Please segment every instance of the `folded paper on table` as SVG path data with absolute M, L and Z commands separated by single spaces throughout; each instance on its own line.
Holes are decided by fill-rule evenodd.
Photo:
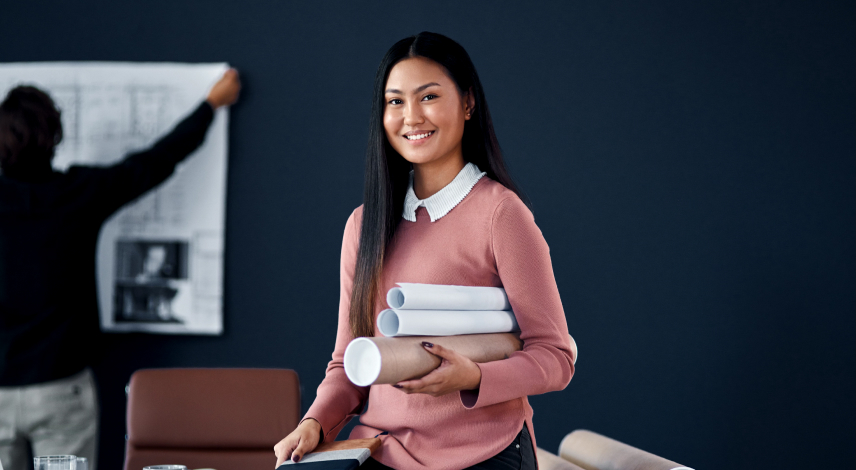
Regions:
M 509 311 L 463 311 L 441 310 L 406 310 L 386 309 L 379 314 L 377 322 L 380 333 L 387 337 L 402 336 L 444 336 L 495 333 L 503 333 L 517 331 L 518 327 L 513 312 Z
M 518 334 L 508 333 L 494 333 L 457 336 L 431 337 L 408 336 L 392 338 L 374 337 L 370 338 L 364 337 L 354 339 L 347 347 L 344 356 L 344 366 L 347 377 L 357 386 L 366 386 L 377 384 L 391 384 L 424 376 L 439 366 L 441 359 L 425 350 L 421 343 L 427 341 L 451 349 L 477 363 L 484 363 L 504 359 L 523 347 Z
M 407 310 L 480 310 L 495 311 L 512 310 L 504 288 L 490 287 L 459 286 L 409 283 L 397 283 L 398 287 L 391 288 L 387 294 L 387 303 L 392 309 Z
M 295 465 L 306 466 L 303 468 L 318 470 L 350 470 L 355 469 L 362 465 L 381 444 L 380 438 L 367 438 L 365 439 L 354 439 L 330 442 L 319 445 L 313 452 L 306 454 L 298 463 L 288 460 L 280 466 Z

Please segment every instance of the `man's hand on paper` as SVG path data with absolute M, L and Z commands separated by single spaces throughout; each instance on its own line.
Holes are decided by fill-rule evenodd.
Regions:
M 275 454 L 277 458 L 275 469 L 289 459 L 296 463 L 300 461 L 306 453 L 313 451 L 319 445 L 321 427 L 320 423 L 314 419 L 309 418 L 301 422 L 296 429 L 274 446 Z
M 442 362 L 439 367 L 423 377 L 418 379 L 399 382 L 393 386 L 407 393 L 424 393 L 436 397 L 463 390 L 473 390 L 479 388 L 481 377 L 481 370 L 473 361 L 449 349 L 427 342 L 422 342 L 425 350 L 441 358 Z
M 214 85 L 208 93 L 207 100 L 211 106 L 215 109 L 222 106 L 228 106 L 234 104 L 237 100 L 241 89 L 241 85 L 238 73 L 236 69 L 230 67 Z

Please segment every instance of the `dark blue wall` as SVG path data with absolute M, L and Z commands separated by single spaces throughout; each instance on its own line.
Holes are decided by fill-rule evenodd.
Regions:
M 297 369 L 304 387 L 303 407 L 310 405 L 333 346 L 338 298 L 338 260 L 342 231 L 349 212 L 360 203 L 362 164 L 373 75 L 383 53 L 395 40 L 425 29 L 451 35 L 468 49 L 480 72 L 501 141 L 514 174 L 533 201 L 537 220 L 549 244 L 569 326 L 581 350 L 576 377 L 565 391 L 531 398 L 539 444 L 554 452 L 565 433 L 586 427 L 697 468 L 751 468 L 854 467 L 856 290 L 854 196 L 856 141 L 854 41 L 856 32 L 853 2 L 635 1 L 561 2 L 326 2 L 161 0 L 142 2 L 4 2 L 0 16 L 0 61 L 88 60 L 230 62 L 244 74 L 243 100 L 232 111 L 228 206 L 225 335 L 218 337 L 107 335 L 105 358 L 96 365 L 102 401 L 101 469 L 118 469 L 123 460 L 125 382 L 137 368 L 182 366 L 281 367 Z

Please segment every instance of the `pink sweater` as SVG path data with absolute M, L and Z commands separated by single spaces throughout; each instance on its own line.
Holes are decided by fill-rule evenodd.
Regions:
M 334 440 L 342 427 L 368 403 L 368 408 L 360 417 L 361 424 L 353 429 L 350 439 L 372 437 L 384 431 L 383 445 L 372 457 L 395 469 L 460 469 L 492 457 L 509 445 L 525 423 L 532 434 L 532 410 L 526 397 L 566 388 L 574 372 L 566 320 L 552 270 L 548 247 L 529 210 L 515 194 L 496 182 L 484 176 L 458 206 L 437 221 L 431 222 L 424 206 L 417 209 L 417 222 L 401 221 L 385 262 L 381 287 L 384 294 L 398 282 L 456 285 L 504 287 L 520 327 L 524 348 L 506 359 L 479 365 L 482 377 L 479 391 L 454 393 L 436 398 L 422 394 L 406 394 L 390 385 L 356 387 L 346 377 L 343 366 L 343 353 L 353 337 L 349 330 L 348 314 L 361 224 L 362 206 L 353 211 L 345 227 L 341 259 L 341 284 L 338 330 L 334 352 L 314 402 L 304 417 L 316 419 L 322 426 L 325 441 Z M 380 296 L 374 315 L 387 307 L 384 295 Z

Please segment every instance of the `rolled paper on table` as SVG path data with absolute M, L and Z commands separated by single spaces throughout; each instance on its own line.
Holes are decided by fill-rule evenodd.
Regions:
M 366 386 L 380 384 L 391 384 L 424 376 L 439 366 L 441 359 L 425 350 L 421 343 L 425 341 L 451 349 L 477 363 L 484 363 L 504 359 L 522 348 L 522 343 L 517 334 L 507 333 L 435 337 L 418 337 L 412 336 L 392 338 L 376 337 L 369 338 L 365 337 L 353 339 L 344 352 L 344 366 L 347 377 L 357 386 Z
M 397 283 L 398 287 L 391 288 L 387 294 L 387 303 L 392 309 L 407 310 L 478 310 L 495 311 L 512 310 L 504 288 L 490 287 L 458 286 L 409 283 Z
M 565 437 L 560 444 L 559 451 L 560 457 L 586 469 L 668 470 L 693 470 L 690 468 L 607 437 L 587 430 L 576 430 Z
M 519 330 L 513 311 L 463 311 L 441 310 L 406 310 L 386 309 L 379 314 L 377 322 L 380 333 L 387 337 L 404 336 L 444 336 L 511 332 Z

